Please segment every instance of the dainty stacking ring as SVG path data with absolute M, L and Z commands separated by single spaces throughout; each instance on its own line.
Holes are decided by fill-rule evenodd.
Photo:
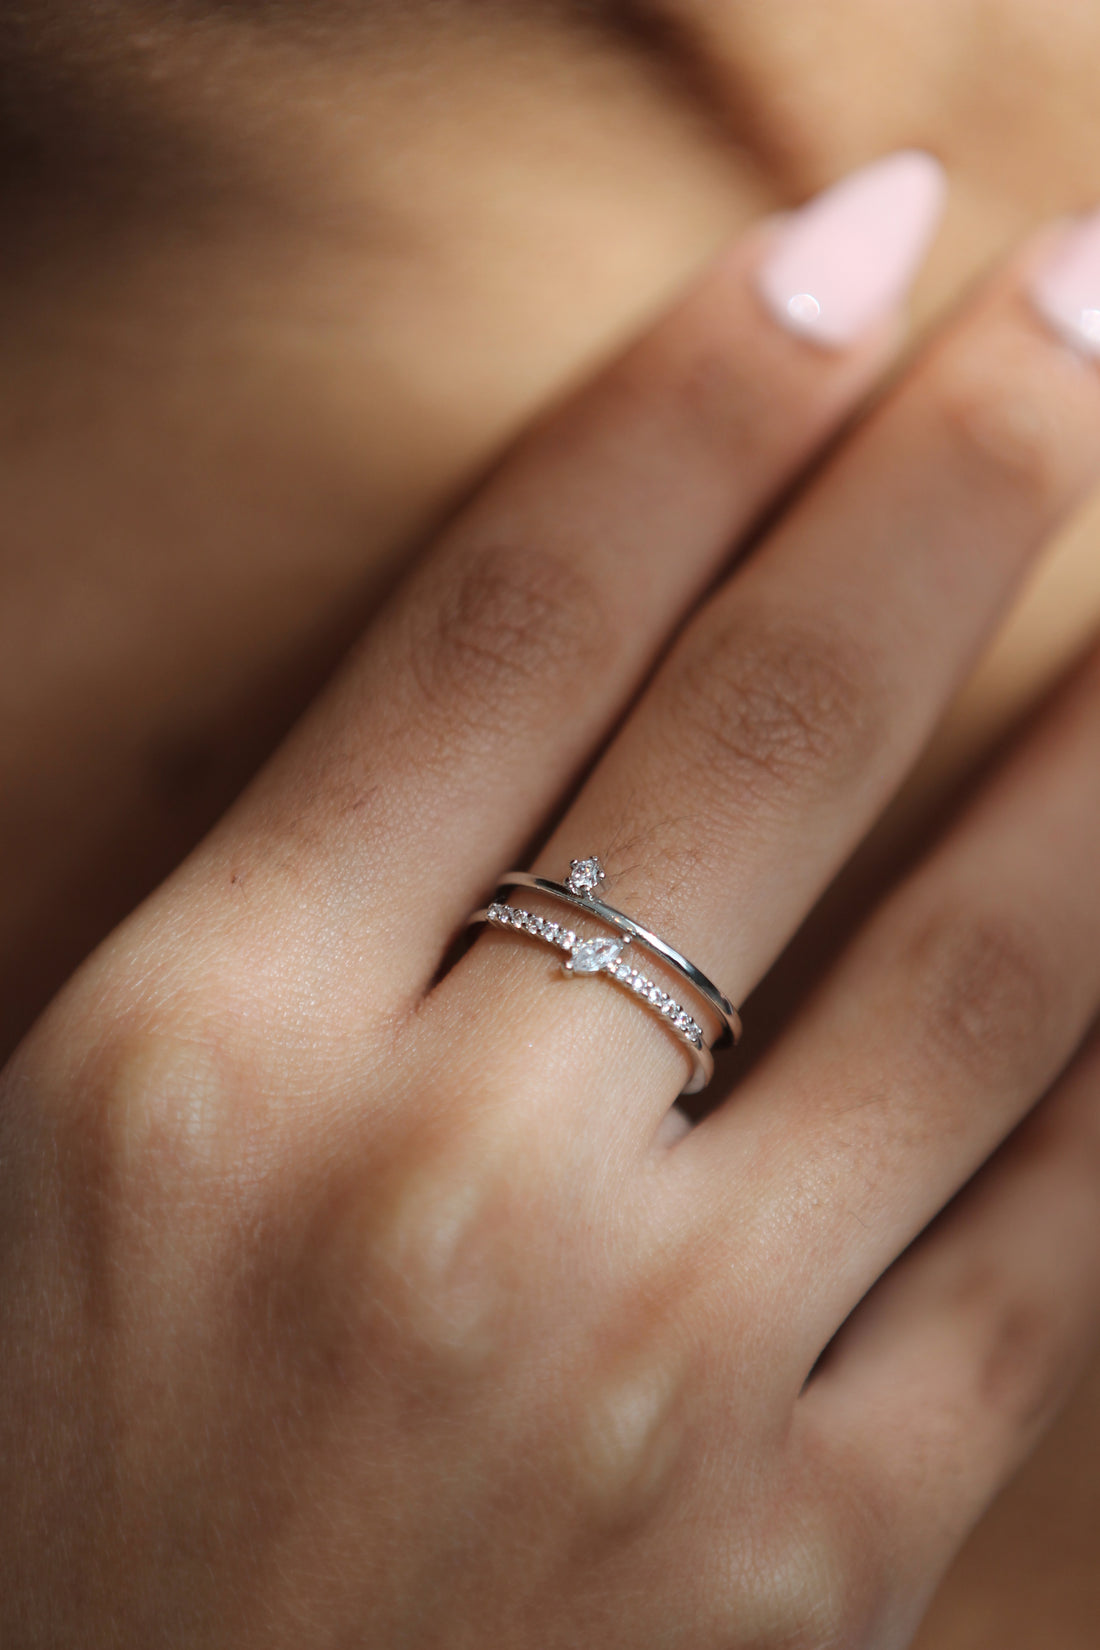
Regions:
M 493 903 L 471 915 L 470 924 L 482 922 L 527 934 L 569 955 L 563 969 L 573 975 L 602 974 L 629 990 L 684 1044 L 692 1060 L 692 1077 L 683 1093 L 696 1094 L 711 1080 L 714 1068 L 712 1047 L 739 1039 L 742 1024 L 735 1008 L 704 974 L 673 948 L 633 920 L 593 896 L 606 877 L 597 858 L 573 861 L 566 885 L 516 872 L 502 878 Z M 658 956 L 687 982 L 715 1013 L 724 1028 L 714 1045 L 708 1045 L 704 1030 L 688 1010 L 624 958 L 625 948 L 634 943 Z M 579 936 L 574 930 L 506 902 L 501 896 L 513 887 L 529 887 L 585 911 L 616 930 L 622 938 Z
M 741 1040 L 742 1024 L 736 1007 L 707 976 L 672 946 L 622 912 L 605 904 L 596 894 L 607 878 L 599 859 L 593 857 L 572 861 L 569 875 L 564 885 L 523 872 L 510 872 L 500 879 L 494 899 L 499 901 L 507 890 L 517 887 L 533 889 L 590 913 L 647 950 L 675 971 L 712 1009 L 722 1026 L 722 1033 L 712 1046 L 723 1047 Z

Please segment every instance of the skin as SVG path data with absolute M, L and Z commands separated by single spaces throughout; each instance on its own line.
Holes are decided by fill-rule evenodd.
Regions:
M 1100 894 L 1096 894 L 1100 661 L 1092 661 L 872 915 L 737 1094 L 691 1129 L 672 1103 L 684 1081 L 684 1052 L 623 993 L 565 985 L 534 950 L 493 934 L 439 977 L 448 943 L 496 868 L 561 816 L 537 862 L 549 870 L 596 831 L 625 904 L 654 913 L 741 998 L 751 991 L 892 794 L 1050 532 L 1100 476 L 1100 377 L 1038 322 L 1022 290 L 1057 236 L 1033 243 L 838 445 L 732 574 L 729 552 L 836 430 L 888 361 L 893 329 L 833 357 L 767 324 L 751 283 L 767 230 L 722 255 L 667 317 L 529 436 L 432 544 L 310 711 L 213 833 L 76 974 L 6 1068 L 3 1093 L 4 1627 L 15 1643 L 349 1645 L 902 1646 L 964 1532 L 1045 1424 L 1095 1330 L 1100 1199 L 1096 1196 Z M 1036 413 L 1024 442 L 1004 407 L 1024 393 Z
M 829 76 L 837 105 L 793 112 L 778 94 L 796 72 L 776 42 L 744 29 L 707 37 L 711 79 L 655 63 L 642 30 L 589 34 L 549 11 L 521 29 L 501 13 L 471 43 L 467 12 L 433 18 L 435 55 L 385 17 L 367 33 L 336 8 L 307 40 L 279 12 L 200 20 L 157 38 L 155 55 L 117 49 L 137 15 L 121 9 L 89 39 L 74 12 L 64 41 L 6 22 L 5 60 L 25 90 L 8 122 L 36 143 L 13 144 L 7 180 L 6 402 L 12 461 L 4 509 L 14 556 L 5 599 L 4 693 L 8 703 L 5 931 L 10 1046 L 71 965 L 203 830 L 320 679 L 402 561 L 531 411 L 637 328 L 740 222 L 921 126 L 912 96 L 891 130 L 911 40 L 860 63 L 856 7 Z M 1023 6 L 1012 38 L 1029 61 L 1028 94 L 1001 120 L 990 100 L 1001 65 L 973 72 L 966 109 L 937 146 L 955 166 L 957 205 L 923 301 L 934 305 L 1034 212 L 1074 206 L 1100 190 L 1088 174 L 1090 144 L 1049 133 L 1050 87 L 1068 88 L 1088 46 L 1068 14 L 1039 75 Z M 924 778 L 950 774 L 981 735 L 996 726 L 1077 642 L 1090 618 L 1086 537 L 1069 545 L 1034 616 L 988 669 Z M 175 1071 L 174 1032 L 161 1044 L 92 1059 L 94 1093 L 121 1096 L 142 1116 L 161 1065 Z M 50 1044 L 60 1093 L 98 1038 L 91 1010 L 81 1031 Z M 730 62 L 762 90 L 748 125 L 732 126 L 723 77 Z M 656 1033 L 642 1040 L 633 1016 L 622 1030 L 631 1075 L 672 1058 Z M 621 893 L 657 921 L 662 888 L 656 876 Z M 787 918 L 742 969 L 746 988 L 787 935 Z M 1022 164 L 1039 131 L 1059 165 L 1035 176 Z M 180 1085 L 188 1095 L 223 1094 L 225 1078 L 198 1079 L 185 1063 Z M 577 112 L 576 147 L 562 152 L 562 98 Z M 512 96 L 487 97 L 487 84 L 525 88 L 518 135 Z M 373 157 L 397 150 L 412 171 L 390 178 Z M 281 960 L 258 942 L 260 972 L 278 974 Z M 916 82 L 930 107 L 938 95 L 932 73 Z M 515 986 L 525 1017 L 539 984 Z M 130 1333 L 147 1345 L 149 1326 L 137 1309 Z M 581 283 L 560 278 L 588 250 Z M 584 832 L 613 821 L 596 809 Z M 603 1004 L 590 1033 L 607 1034 Z M 861 129 L 839 118 L 858 107 Z

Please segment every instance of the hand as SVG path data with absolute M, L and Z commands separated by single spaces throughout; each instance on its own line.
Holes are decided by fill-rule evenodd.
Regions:
M 1074 293 L 1099 274 L 1095 237 L 1048 236 L 1006 269 L 841 443 L 836 432 L 884 369 L 897 329 L 884 315 L 933 210 L 929 168 L 903 159 L 806 215 L 762 229 L 718 262 L 668 318 L 528 438 L 426 556 L 322 700 L 211 838 L 79 973 L 7 1068 L 0 1111 L 0 1320 L 3 1336 L 0 1636 L 6 1645 L 715 1647 L 901 1645 L 963 1533 L 1036 1437 L 1095 1327 L 1100 1246 L 1100 1052 L 1086 1035 L 1100 1003 L 1100 663 L 1088 666 L 867 924 L 767 1059 L 692 1131 L 673 1103 L 689 1072 L 683 1045 L 629 994 L 606 979 L 567 981 L 544 944 L 493 930 L 438 978 L 466 915 L 555 818 L 536 868 L 557 878 L 574 855 L 602 853 L 618 904 L 673 941 L 739 1001 L 754 987 L 887 802 L 1053 527 L 1100 470 L 1100 391 Z M 833 287 L 856 236 L 870 285 Z M 728 557 L 769 509 L 771 527 L 734 573 Z M 813 479 L 778 515 L 774 503 L 831 440 Z

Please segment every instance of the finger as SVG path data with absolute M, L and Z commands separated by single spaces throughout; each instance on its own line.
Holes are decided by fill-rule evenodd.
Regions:
M 941 173 L 927 157 L 903 156 L 871 170 L 854 186 L 865 251 L 880 241 L 880 286 L 862 317 L 868 324 L 847 348 L 818 349 L 769 319 L 756 285 L 780 231 L 760 230 L 720 260 L 668 318 L 528 438 L 426 558 L 343 674 L 222 831 L 204 873 L 222 883 L 228 871 L 248 876 L 254 906 L 267 880 L 283 909 L 282 946 L 305 924 L 311 951 L 355 944 L 357 963 L 385 940 L 384 984 L 390 993 L 416 992 L 437 968 L 441 950 L 503 862 L 519 851 L 618 716 L 663 642 L 707 586 L 741 534 L 865 392 L 889 351 L 897 327 L 880 312 L 913 267 L 937 211 Z M 882 209 L 896 194 L 908 205 L 900 229 Z M 851 185 L 841 204 L 852 218 Z M 399 923 L 401 946 L 388 944 Z
M 1094 1039 L 1062 1083 L 928 1233 L 885 1277 L 844 1328 L 800 1402 L 799 1424 L 815 1438 L 815 1447 L 840 1463 L 849 1485 L 864 1486 L 876 1510 L 895 1607 L 920 1613 L 928 1591 L 990 1499 L 1019 1466 L 1063 1401 L 1100 1328 L 1100 1038 Z
M 676 1149 L 685 1173 L 707 1182 L 710 1219 L 729 1206 L 729 1188 L 752 1164 L 752 1220 L 768 1235 L 780 1231 L 792 1265 L 771 1280 L 779 1321 L 799 1300 L 798 1334 L 788 1335 L 798 1379 L 873 1282 L 1000 1143 L 1068 1061 L 1100 1006 L 1100 653 L 1038 725 L 938 850 L 873 918 L 805 1013 L 733 1105 L 715 1113 Z
M 753 987 L 900 782 L 1043 543 L 1100 472 L 1100 379 L 1038 315 L 1029 289 L 1053 249 L 1048 237 L 1016 260 L 840 451 L 755 555 L 686 630 L 540 859 L 539 870 L 558 877 L 573 856 L 601 852 L 610 874 L 608 899 L 658 931 L 739 1001 Z M 607 1093 L 606 1036 L 626 1039 L 626 1016 L 634 1030 L 621 1077 L 623 1098 L 650 1089 L 662 1107 L 683 1077 L 684 1057 L 651 1014 L 640 1013 L 623 992 L 570 993 L 567 1030 L 544 989 L 533 1012 L 548 1019 L 547 1039 L 588 1048 L 577 1089 L 596 1076 Z M 480 975 L 468 998 L 489 989 Z

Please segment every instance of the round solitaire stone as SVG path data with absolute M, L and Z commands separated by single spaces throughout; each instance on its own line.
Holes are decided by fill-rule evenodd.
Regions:
M 622 952 L 622 942 L 608 938 L 579 941 L 573 948 L 572 953 L 573 972 L 580 974 L 594 974 L 603 970 L 616 962 Z
M 581 897 L 586 897 L 594 893 L 605 879 L 605 873 L 598 858 L 593 857 L 585 859 L 572 861 L 567 885 L 572 892 Z

